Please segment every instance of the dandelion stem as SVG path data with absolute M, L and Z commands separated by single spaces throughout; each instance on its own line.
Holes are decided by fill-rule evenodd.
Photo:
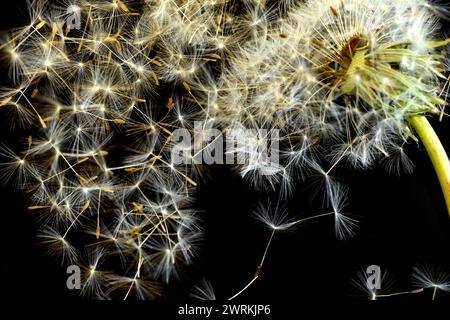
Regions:
M 410 122 L 422 141 L 433 164 L 434 168 L 439 180 L 446 203 L 449 215 L 450 215 L 450 161 L 443 146 L 435 132 L 425 116 L 415 116 L 410 118 Z

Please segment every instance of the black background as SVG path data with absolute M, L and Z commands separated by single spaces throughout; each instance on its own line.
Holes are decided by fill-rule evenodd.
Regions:
M 337 301 L 357 298 L 358 291 L 347 284 L 366 265 L 377 264 L 388 270 L 400 290 L 410 288 L 411 268 L 419 262 L 443 266 L 450 270 L 450 223 L 438 182 L 424 147 L 412 143 L 408 147 L 408 154 L 417 166 L 412 175 L 393 176 L 386 173 L 382 167 L 363 172 L 340 168 L 337 173 L 350 188 L 350 204 L 347 210 L 357 216 L 361 222 L 357 235 L 348 241 L 342 242 L 335 241 L 331 222 L 326 219 L 314 221 L 294 232 L 276 234 L 261 276 L 241 298 L 261 303 L 271 303 L 285 301 Z M 209 279 L 214 286 L 218 298 L 225 299 L 237 292 L 252 277 L 271 232 L 249 215 L 257 202 L 268 197 L 249 190 L 244 182 L 227 167 L 209 167 L 210 179 L 201 186 L 197 194 L 197 206 L 202 210 L 201 214 L 205 231 L 205 240 L 198 260 L 179 284 L 174 284 L 171 294 L 173 298 L 183 299 L 191 286 L 203 277 Z M 25 195 L 6 186 L 0 189 L 0 228 L 1 296 L 16 300 L 80 300 L 77 293 L 67 290 L 65 269 L 50 257 L 45 256 L 46 249 L 37 243 L 35 236 L 38 227 L 26 206 Z M 2 30 L 21 25 L 26 19 L 25 1 L 9 1 L 0 5 L 0 26 Z M 292 215 L 313 214 L 319 209 L 310 203 L 311 190 L 302 191 L 304 186 L 300 183 L 287 206 Z M 447 117 L 443 122 L 431 121 L 450 154 L 450 122 Z M 14 143 L 19 137 L 12 133 L 7 122 L 3 117 L 0 121 L 0 140 L 8 144 Z M 432 296 L 428 293 L 405 296 L 391 300 L 430 301 Z M 450 295 L 438 295 L 439 299 L 448 301 Z

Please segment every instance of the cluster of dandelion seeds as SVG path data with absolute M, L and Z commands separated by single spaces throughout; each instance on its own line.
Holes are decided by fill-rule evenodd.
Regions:
M 201 234 L 200 224 L 191 206 L 192 190 L 196 185 L 196 171 L 190 167 L 172 164 L 170 156 L 173 130 L 180 128 L 191 130 L 191 121 L 204 119 L 205 113 L 193 94 L 200 88 L 211 87 L 221 59 L 228 54 L 239 39 L 230 37 L 231 28 L 244 40 L 248 31 L 231 17 L 233 11 L 225 1 L 177 1 L 155 0 L 137 1 L 107 0 L 69 0 L 56 3 L 44 0 L 35 0 L 29 3 L 30 23 L 9 33 L 1 46 L 3 58 L 10 68 L 10 83 L 0 91 L 1 106 L 6 111 L 12 125 L 28 132 L 24 148 L 17 153 L 7 146 L 2 147 L 2 176 L 14 179 L 20 188 L 31 192 L 29 208 L 42 223 L 41 240 L 65 263 L 83 266 L 84 275 L 82 292 L 97 298 L 147 298 L 161 295 L 159 282 L 168 282 L 176 276 L 180 265 L 192 262 Z M 201 90 L 200 98 L 206 90 Z
M 215 99 L 207 101 L 208 120 L 228 130 L 255 131 L 261 128 L 278 130 L 280 134 L 276 141 L 279 146 L 280 163 L 272 163 L 260 154 L 259 141 L 271 138 L 258 136 L 246 140 L 247 146 L 239 146 L 233 151 L 250 160 L 236 168 L 242 177 L 252 186 L 260 190 L 278 193 L 280 200 L 288 198 L 293 188 L 301 181 L 308 183 L 318 181 L 325 198 L 325 213 L 294 221 L 288 224 L 288 229 L 309 219 L 333 216 L 337 238 L 342 239 L 354 235 L 358 222 L 345 211 L 348 195 L 347 188 L 339 180 L 336 168 L 340 165 L 347 164 L 356 169 L 367 169 L 379 163 L 392 173 L 412 172 L 414 165 L 405 152 L 405 144 L 417 139 L 409 121 L 412 117 L 428 115 L 442 119 L 445 114 L 446 94 L 448 87 L 445 49 L 450 41 L 439 37 L 439 16 L 446 16 L 445 10 L 427 1 L 415 0 L 395 1 L 375 0 L 325 0 L 321 1 L 282 1 L 280 9 L 273 14 L 272 8 L 260 1 L 253 11 L 252 36 L 230 59 L 218 82 Z M 263 204 L 256 216 L 272 230 L 266 253 L 275 232 L 280 230 L 276 221 L 286 214 L 277 210 L 276 214 L 267 214 L 271 210 Z M 232 298 L 238 296 L 255 281 L 264 261 L 265 253 L 256 274 L 248 284 Z

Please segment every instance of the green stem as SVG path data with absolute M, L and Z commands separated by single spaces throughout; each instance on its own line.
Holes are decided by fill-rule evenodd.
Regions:
M 410 123 L 417 133 L 425 147 L 430 158 L 433 164 L 434 168 L 439 180 L 446 203 L 449 215 L 450 215 L 450 162 L 445 150 L 437 135 L 425 116 L 414 116 L 409 119 Z

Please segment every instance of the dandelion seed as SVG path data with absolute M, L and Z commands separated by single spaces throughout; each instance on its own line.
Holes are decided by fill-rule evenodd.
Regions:
M 399 291 L 396 290 L 396 281 L 386 269 L 382 269 L 381 273 L 377 278 L 377 283 L 374 282 L 373 275 L 367 272 L 367 268 L 358 272 L 357 279 L 352 279 L 351 285 L 356 288 L 362 293 L 364 298 L 372 300 L 388 299 L 392 297 L 406 295 L 422 293 L 422 289 L 415 290 Z
M 423 265 L 425 266 L 414 267 L 412 277 L 414 286 L 421 288 L 428 289 L 432 289 L 432 300 L 435 300 L 437 295 L 438 291 L 446 292 L 450 292 L 450 277 L 448 273 L 444 269 L 427 265 Z

